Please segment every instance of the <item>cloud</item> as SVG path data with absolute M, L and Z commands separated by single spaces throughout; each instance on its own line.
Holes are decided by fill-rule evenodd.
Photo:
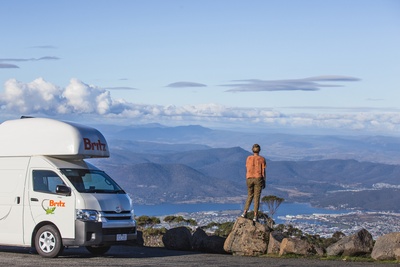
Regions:
M 199 83 L 192 82 L 188 82 L 182 81 L 180 82 L 171 83 L 165 87 L 177 88 L 181 88 L 194 87 L 206 87 L 207 85 Z
M 29 48 L 42 49 L 55 49 L 58 47 L 51 45 L 40 45 L 38 46 L 32 46 Z
M 124 87 L 120 86 L 122 87 L 104 87 L 104 89 L 109 90 L 138 90 L 137 88 L 129 87 Z
M 254 79 L 240 80 L 232 81 L 235 83 L 225 84 L 220 86 L 228 87 L 232 88 L 225 91 L 227 92 L 245 92 L 268 91 L 317 91 L 324 87 L 340 87 L 343 85 L 331 84 L 324 84 L 320 82 L 342 82 L 359 81 L 360 79 L 354 77 L 331 75 L 321 76 L 299 79 L 277 80 L 262 80 Z
M 120 102 L 112 99 L 109 91 L 88 85 L 76 79 L 71 79 L 70 84 L 64 89 L 56 86 L 46 81 L 41 77 L 29 83 L 22 83 L 12 79 L 8 80 L 4 85 L 5 91 L 0 97 L 0 103 L 2 111 L 13 112 L 24 114 L 39 113 L 51 115 L 74 114 L 97 114 L 102 115 L 110 113 L 114 109 L 119 107 Z
M 330 129 L 358 131 L 364 134 L 368 131 L 384 134 L 392 133 L 398 134 L 400 127 L 400 109 L 393 108 L 389 109 L 352 108 L 340 109 L 333 107 L 302 107 L 306 109 L 320 109 L 324 112 L 313 111 L 309 113 L 304 111 L 298 112 L 285 113 L 280 110 L 269 108 L 246 108 L 228 107 L 212 103 L 199 105 L 169 106 L 138 104 L 112 98 L 110 91 L 83 82 L 77 79 L 71 79 L 70 83 L 64 88 L 51 84 L 41 77 L 29 83 L 23 83 L 10 78 L 4 85 L 4 93 L 0 94 L 0 108 L 2 117 L 19 115 L 67 117 L 74 120 L 81 120 L 88 117 L 97 118 L 103 122 L 109 121 L 113 123 L 120 121 L 126 123 L 150 123 L 154 122 L 172 124 L 191 124 L 195 123 L 205 125 L 232 125 L 236 128 L 241 127 L 280 129 L 284 128 L 293 129 L 303 128 L 308 129 Z
M 60 58 L 53 56 L 43 56 L 45 57 L 35 58 L 24 58 L 0 58 L 0 62 L 22 62 L 33 61 L 50 60 L 59 60 Z
M 5 63 L 0 63 L 0 68 L 19 68 L 17 65 Z

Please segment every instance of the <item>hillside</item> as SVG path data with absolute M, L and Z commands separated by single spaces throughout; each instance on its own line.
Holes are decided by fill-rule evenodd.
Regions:
M 147 152 L 152 153 L 156 151 L 162 153 L 179 144 L 180 151 L 186 151 L 205 148 L 222 148 L 239 147 L 249 150 L 254 143 L 258 143 L 262 146 L 264 154 L 270 159 L 276 161 L 286 160 L 291 161 L 305 160 L 310 161 L 329 159 L 354 159 L 360 161 L 393 164 L 400 164 L 400 138 L 387 136 L 366 136 L 362 135 L 354 136 L 312 135 L 279 133 L 266 130 L 261 132 L 217 130 L 194 125 L 171 127 L 155 124 L 149 125 L 120 126 L 98 125 L 94 126 L 103 132 L 109 143 L 121 143 L 129 141 L 133 151 L 144 153 L 142 143 L 151 142 L 155 145 Z M 198 147 L 190 150 L 191 146 Z
M 192 146 L 180 144 L 176 147 L 170 144 L 162 149 L 157 149 L 158 144 L 149 142 L 137 144 L 147 153 L 132 152 L 131 146 L 123 146 L 112 147 L 112 157 L 108 159 L 95 159 L 97 163 L 121 184 L 133 197 L 136 203 L 158 203 L 167 202 L 171 203 L 184 202 L 242 201 L 246 194 L 245 179 L 245 159 L 251 153 L 239 147 L 225 148 L 210 148 L 203 146 L 193 146 L 193 150 L 187 150 Z M 400 199 L 396 194 L 392 194 L 391 202 L 386 200 L 385 205 L 370 205 L 369 201 L 360 201 L 366 197 L 364 193 L 354 194 L 354 190 L 361 192 L 368 192 L 369 199 L 380 199 L 384 194 L 382 190 L 371 190 L 374 184 L 381 183 L 392 185 L 398 185 L 400 170 L 400 166 L 396 165 L 333 159 L 329 160 L 304 161 L 274 161 L 267 159 L 267 189 L 263 191 L 264 195 L 273 194 L 284 198 L 288 201 L 310 202 L 319 206 L 343 206 L 379 210 L 394 210 L 399 209 L 395 203 Z M 352 201 L 345 202 L 350 197 Z

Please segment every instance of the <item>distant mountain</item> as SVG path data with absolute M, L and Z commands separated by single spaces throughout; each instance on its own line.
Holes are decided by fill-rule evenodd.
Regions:
M 211 148 L 200 146 L 163 144 L 159 148 L 157 143 L 146 142 L 128 143 L 123 146 L 119 143 L 111 148 L 112 155 L 110 159 L 93 159 L 99 166 L 105 170 L 132 195 L 136 203 L 191 202 L 234 201 L 242 202 L 246 195 L 245 176 L 245 159 L 251 153 L 239 147 L 223 148 Z M 355 199 L 365 197 L 364 193 L 354 194 L 354 190 L 361 191 L 368 189 L 369 198 L 373 200 L 374 196 L 382 195 L 382 190 L 371 190 L 374 184 L 381 183 L 392 185 L 399 185 L 400 165 L 386 164 L 333 159 L 329 160 L 304 161 L 272 161 L 267 158 L 267 188 L 262 195 L 272 194 L 282 197 L 287 201 L 311 202 L 315 205 L 324 206 L 342 206 L 342 201 L 335 202 L 335 196 L 344 201 L 351 196 L 353 202 L 347 201 L 348 207 L 358 207 L 363 202 Z M 390 206 L 380 206 L 380 210 L 399 209 L 396 201 Z M 130 150 L 135 146 L 141 148 L 142 153 Z M 365 208 L 372 206 L 364 204 Z M 195 150 L 185 150 L 191 148 Z
M 312 201 L 312 204 L 323 207 L 333 206 L 343 208 L 350 208 L 363 210 L 378 211 L 384 211 L 399 212 L 400 210 L 398 203 L 400 203 L 400 189 L 395 189 L 385 188 L 387 189 L 371 190 L 350 191 L 334 192 L 324 195 L 324 198 Z
M 133 142 L 151 142 L 155 144 L 149 152 L 161 152 L 166 149 L 180 151 L 184 148 L 190 146 L 187 144 L 216 148 L 220 148 L 241 147 L 249 152 L 253 143 L 259 143 L 262 148 L 262 153 L 272 160 L 279 160 L 296 161 L 301 160 L 346 159 L 354 159 L 360 161 L 394 164 L 400 164 L 400 137 L 378 136 L 366 136 L 362 135 L 356 136 L 300 135 L 295 133 L 291 134 L 276 133 L 270 132 L 251 132 L 251 128 L 245 132 L 221 130 L 216 130 L 196 125 L 169 127 L 158 124 L 145 124 L 147 125 L 125 126 L 115 126 L 97 125 L 96 127 L 100 129 L 106 137 L 110 144 L 115 144 L 128 141 Z M 132 147 L 132 151 L 143 152 L 141 147 Z M 173 147 L 177 145 L 182 145 L 179 147 Z M 165 148 L 160 146 L 165 144 Z

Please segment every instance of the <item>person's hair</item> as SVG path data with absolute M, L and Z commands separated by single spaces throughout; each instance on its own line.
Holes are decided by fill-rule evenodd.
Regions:
M 259 153 L 261 149 L 259 145 L 258 144 L 254 144 L 252 148 L 253 153 Z

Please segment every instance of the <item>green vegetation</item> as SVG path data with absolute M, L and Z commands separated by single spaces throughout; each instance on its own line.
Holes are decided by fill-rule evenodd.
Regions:
M 262 203 L 266 203 L 268 207 L 270 218 L 271 216 L 271 220 L 268 221 L 267 225 L 272 228 L 273 226 L 273 217 L 279 207 L 284 200 L 284 198 L 281 198 L 274 195 L 267 195 L 269 196 L 264 196 L 261 200 Z
M 232 230 L 234 223 L 235 222 L 231 222 L 219 223 L 212 222 L 207 225 L 201 228 L 204 229 L 209 229 L 216 228 L 214 232 L 214 235 L 226 238 Z
M 146 228 L 150 227 L 151 228 L 155 225 L 160 223 L 161 222 L 159 218 L 155 217 L 151 217 L 144 215 L 143 216 L 137 217 L 135 218 L 138 226 L 141 227 Z
M 164 218 L 164 222 L 166 222 L 170 224 L 173 223 L 186 223 L 190 225 L 191 226 L 196 226 L 197 224 L 197 222 L 195 220 L 191 219 L 186 219 L 181 216 L 176 216 L 170 215 L 172 216 L 167 216 Z

